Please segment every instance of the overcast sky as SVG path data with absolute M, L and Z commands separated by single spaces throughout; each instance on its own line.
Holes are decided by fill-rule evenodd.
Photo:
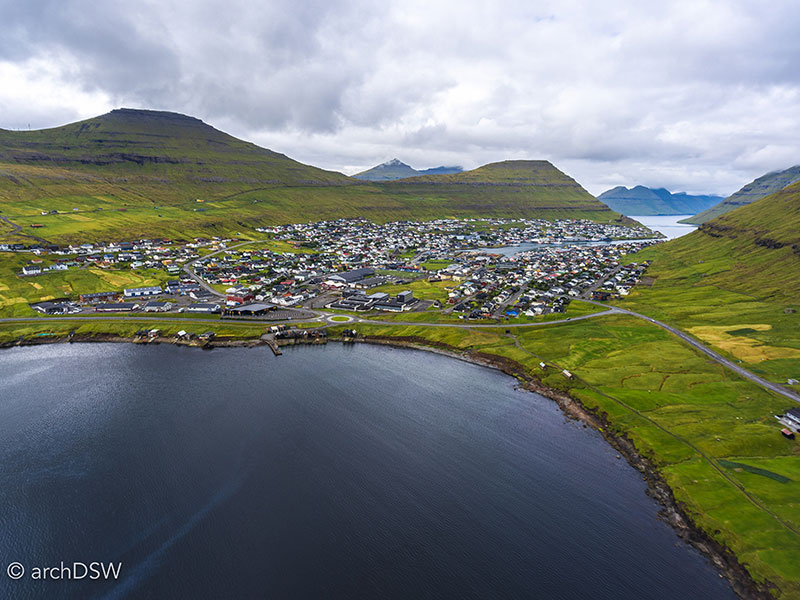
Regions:
M 574 1 L 324 1 L 282 0 L 166 1 L 0 0 L 0 128 L 35 128 L 60 125 L 123 106 L 169 110 L 197 116 L 217 128 L 314 165 L 351 174 L 394 157 L 421 169 L 442 164 L 469 168 L 504 159 L 549 159 L 596 195 L 615 185 L 665 186 L 673 191 L 728 194 L 765 172 L 800 164 L 800 13 L 794 0 Z

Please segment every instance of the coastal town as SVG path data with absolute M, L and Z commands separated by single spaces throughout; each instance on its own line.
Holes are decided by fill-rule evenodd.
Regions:
M 602 300 L 626 295 L 643 275 L 647 264 L 626 264 L 623 257 L 659 241 L 654 233 L 644 228 L 577 220 L 556 221 L 496 219 L 441 219 L 424 222 L 393 222 L 379 225 L 359 218 L 259 228 L 253 233 L 264 239 L 224 238 L 197 238 L 189 240 L 146 239 L 98 244 L 86 243 L 65 246 L 2 244 L 0 250 L 32 255 L 17 275 L 26 278 L 46 277 L 51 273 L 73 269 L 127 270 L 148 274 L 161 285 L 87 290 L 79 295 L 31 303 L 31 309 L 46 315 L 120 312 L 221 314 L 226 317 L 265 317 L 291 319 L 295 310 L 328 310 L 352 312 L 417 312 L 436 311 L 466 319 L 511 319 L 563 312 L 572 298 L 592 298 Z

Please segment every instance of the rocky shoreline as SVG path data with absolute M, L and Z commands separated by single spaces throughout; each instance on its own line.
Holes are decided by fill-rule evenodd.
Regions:
M 681 539 L 694 547 L 709 559 L 729 582 L 733 590 L 741 599 L 773 599 L 770 589 L 774 586 L 757 584 L 731 550 L 713 539 L 695 523 L 679 503 L 653 463 L 638 452 L 630 439 L 623 435 L 612 433 L 606 416 L 585 407 L 568 393 L 545 386 L 538 379 L 526 372 L 523 366 L 514 360 L 485 353 L 472 351 L 461 351 L 445 344 L 414 337 L 368 336 L 352 339 L 332 339 L 328 340 L 349 343 L 364 343 L 422 350 L 498 370 L 517 379 L 522 388 L 551 399 L 557 403 L 566 417 L 577 420 L 600 431 L 605 439 L 631 466 L 639 471 L 648 485 L 647 493 L 661 505 L 660 517 L 674 528 Z M 53 336 L 22 339 L 0 343 L 0 348 L 61 343 L 108 343 L 137 342 L 135 338 L 108 334 Z M 236 339 L 212 340 L 200 343 L 195 340 L 182 340 L 171 337 L 152 339 L 142 343 L 166 343 L 208 349 L 220 347 L 253 347 L 267 345 L 263 339 Z M 286 345 L 316 342 L 292 340 Z

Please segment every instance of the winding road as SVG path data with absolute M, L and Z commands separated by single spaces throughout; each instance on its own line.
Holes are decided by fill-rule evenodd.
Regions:
M 470 329 L 527 328 L 542 327 L 580 321 L 615 314 L 622 314 L 644 320 L 669 332 L 730 370 L 764 388 L 796 402 L 800 403 L 800 394 L 779 384 L 767 380 L 751 372 L 701 343 L 686 333 L 670 325 L 634 311 L 612 306 L 592 300 L 582 300 L 607 309 L 596 313 L 556 320 L 517 324 L 493 323 L 489 324 L 449 323 L 431 323 L 415 321 L 397 321 L 370 319 L 349 315 L 306 310 L 313 313 L 315 317 L 306 319 L 298 315 L 298 319 L 272 320 L 255 318 L 239 319 L 212 319 L 150 316 L 125 316 L 117 315 L 99 316 L 95 315 L 73 316 L 0 318 L 0 323 L 58 321 L 79 321 L 83 319 L 104 319 L 122 321 L 212 323 L 210 324 L 232 323 L 294 324 L 301 320 L 318 323 L 323 327 L 352 324 L 363 324 Z M 197 261 L 192 261 L 183 268 L 197 280 L 203 279 L 195 275 L 188 266 Z M 250 243 L 250 241 L 223 249 L 214 254 Z M 347 320 L 333 320 L 337 316 L 341 318 L 347 316 Z M 209 290 L 219 296 L 219 292 Z
M 7 216 L 0 216 L 0 220 L 10 226 L 11 230 L 7 232 L 0 237 L 8 237 L 16 235 L 30 238 L 42 244 L 49 244 L 50 242 L 42 238 L 32 234 L 24 233 L 22 230 L 22 226 L 12 222 Z
M 722 356 L 684 332 L 672 326 L 639 313 L 625 309 L 615 307 L 616 312 L 645 320 L 662 328 L 671 333 L 724 366 L 755 383 L 776 393 L 800 403 L 800 394 L 779 384 L 769 381 L 745 369 L 738 364 Z M 603 303 L 591 300 L 583 300 L 589 303 L 606 307 Z

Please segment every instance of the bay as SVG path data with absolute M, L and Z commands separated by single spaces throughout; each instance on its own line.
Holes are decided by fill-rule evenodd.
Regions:
M 677 238 L 692 232 L 697 229 L 697 225 L 683 224 L 678 221 L 694 215 L 658 215 L 656 216 L 631 216 L 631 218 L 641 223 L 652 230 L 658 231 L 666 236 L 668 240 Z
M 4 350 L 0 355 L 0 557 L 30 567 L 77 561 L 122 561 L 119 581 L 42 581 L 0 579 L 0 596 L 11 598 L 655 598 L 734 598 L 730 588 L 703 556 L 681 542 L 671 528 L 658 519 L 659 506 L 647 496 L 642 478 L 595 432 L 565 418 L 553 401 L 516 388 L 514 380 L 493 370 L 422 351 L 360 345 L 287 348 L 277 359 L 266 348 L 201 350 L 166 345 L 144 347 L 126 344 L 62 344 Z

